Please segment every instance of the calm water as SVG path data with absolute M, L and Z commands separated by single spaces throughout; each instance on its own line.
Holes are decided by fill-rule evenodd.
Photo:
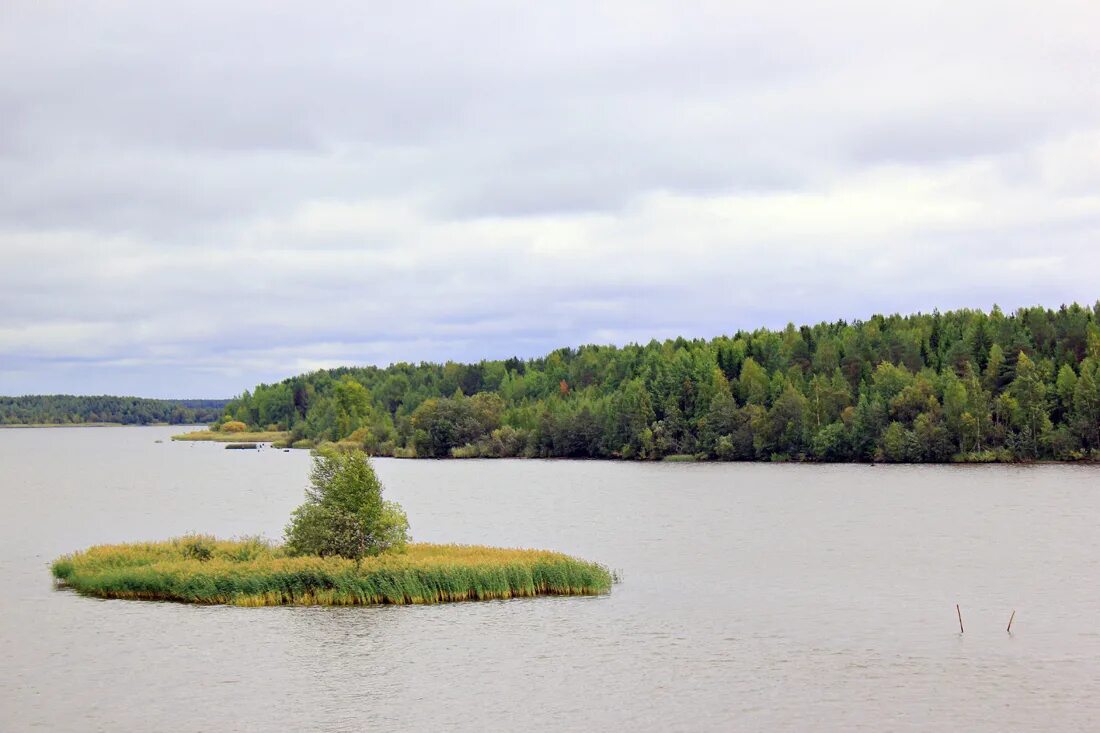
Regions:
M 290 510 L 301 501 L 309 457 L 304 452 L 228 451 L 217 445 L 158 443 L 172 428 L 0 430 L 0 729 L 21 730 L 404 730 L 497 728 L 687 730 L 1097 730 L 1100 718 L 1100 470 L 1083 467 L 909 467 L 665 464 L 517 461 L 376 461 L 390 497 L 405 505 L 417 540 L 557 548 L 619 568 L 626 580 L 605 598 L 521 600 L 422 607 L 242 609 L 86 599 L 52 588 L 46 567 L 54 556 L 95 543 L 164 538 L 192 531 L 277 537 Z M 966 634 L 959 636 L 954 603 L 962 605 Z M 1018 610 L 1011 637 L 1004 630 L 1011 610 Z

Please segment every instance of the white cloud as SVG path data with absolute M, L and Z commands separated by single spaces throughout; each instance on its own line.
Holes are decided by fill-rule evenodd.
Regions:
M 709 336 L 743 327 L 869 316 L 870 312 L 1094 300 L 1100 225 L 1100 100 L 1094 75 L 1100 59 L 1092 34 L 1100 13 L 1091 3 L 902 5 L 782 3 L 620 6 L 394 6 L 384 14 L 347 3 L 301 13 L 270 13 L 246 2 L 192 9 L 170 17 L 144 4 L 61 6 L 17 2 L 5 6 L 0 35 L 0 391 L 103 391 L 218 395 L 303 370 L 340 364 L 539 354 L 558 346 L 678 335 Z

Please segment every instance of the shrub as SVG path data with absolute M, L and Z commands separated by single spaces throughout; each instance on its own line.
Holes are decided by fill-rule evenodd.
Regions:
M 458 446 L 451 448 L 451 456 L 454 458 L 474 458 L 483 457 L 483 448 L 478 444 L 468 444 L 460 447 Z
M 737 455 L 732 436 L 728 435 L 722 435 L 717 438 L 715 445 L 715 454 L 718 459 L 724 461 L 735 460 Z
M 1011 452 L 1005 449 L 991 449 L 980 451 L 972 451 L 955 455 L 952 460 L 959 463 L 996 463 L 994 462 L 1006 463 L 1014 461 L 1014 457 Z
M 224 423 L 221 427 L 221 432 L 236 433 L 247 431 L 247 425 L 243 422 L 234 420 Z
M 238 562 L 248 562 L 272 555 L 272 544 L 263 538 L 258 536 L 243 537 L 239 542 L 230 544 L 226 555 L 232 560 Z
M 214 555 L 215 542 L 214 538 L 202 535 L 189 535 L 179 540 L 183 556 L 187 558 L 202 561 L 210 560 Z
M 374 438 L 370 429 L 366 427 L 360 427 L 355 430 L 346 438 L 342 442 L 350 442 L 356 444 L 362 449 L 367 450 L 375 443 Z

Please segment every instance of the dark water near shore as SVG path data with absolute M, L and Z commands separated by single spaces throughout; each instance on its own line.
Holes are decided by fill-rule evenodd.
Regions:
M 567 551 L 621 570 L 624 580 L 608 598 L 540 599 L 403 608 L 226 608 L 86 599 L 52 588 L 46 567 L 54 556 L 95 543 L 164 538 L 192 531 L 278 537 L 289 511 L 301 501 L 309 457 L 304 452 L 227 451 L 217 444 L 171 444 L 172 428 L 0 430 L 0 730 L 407 730 L 521 727 L 542 730 L 1097 730 L 1100 721 L 1100 469 L 1074 466 L 908 467 L 676 464 L 516 461 L 376 461 L 390 497 L 405 505 L 416 540 L 544 547 Z M 967 633 L 959 636 L 954 603 L 961 603 Z M 1011 637 L 1004 630 L 1012 609 L 1018 610 Z

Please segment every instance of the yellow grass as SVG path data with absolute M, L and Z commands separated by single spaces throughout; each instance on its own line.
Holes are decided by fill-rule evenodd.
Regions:
M 51 569 L 59 584 L 88 595 L 106 598 L 157 600 L 246 606 L 309 605 L 426 604 L 453 601 L 498 599 L 544 595 L 595 595 L 610 592 L 612 577 L 605 567 L 551 551 L 462 545 L 410 544 L 404 552 L 365 558 L 358 567 L 354 561 L 334 557 L 288 556 L 282 548 L 255 540 L 225 541 L 199 536 L 161 542 L 98 546 L 57 559 Z
M 200 430 L 172 436 L 173 441 L 203 441 L 235 443 L 240 442 L 263 442 L 267 443 L 284 442 L 289 438 L 289 432 L 279 431 L 231 432 L 222 432 L 207 430 Z

